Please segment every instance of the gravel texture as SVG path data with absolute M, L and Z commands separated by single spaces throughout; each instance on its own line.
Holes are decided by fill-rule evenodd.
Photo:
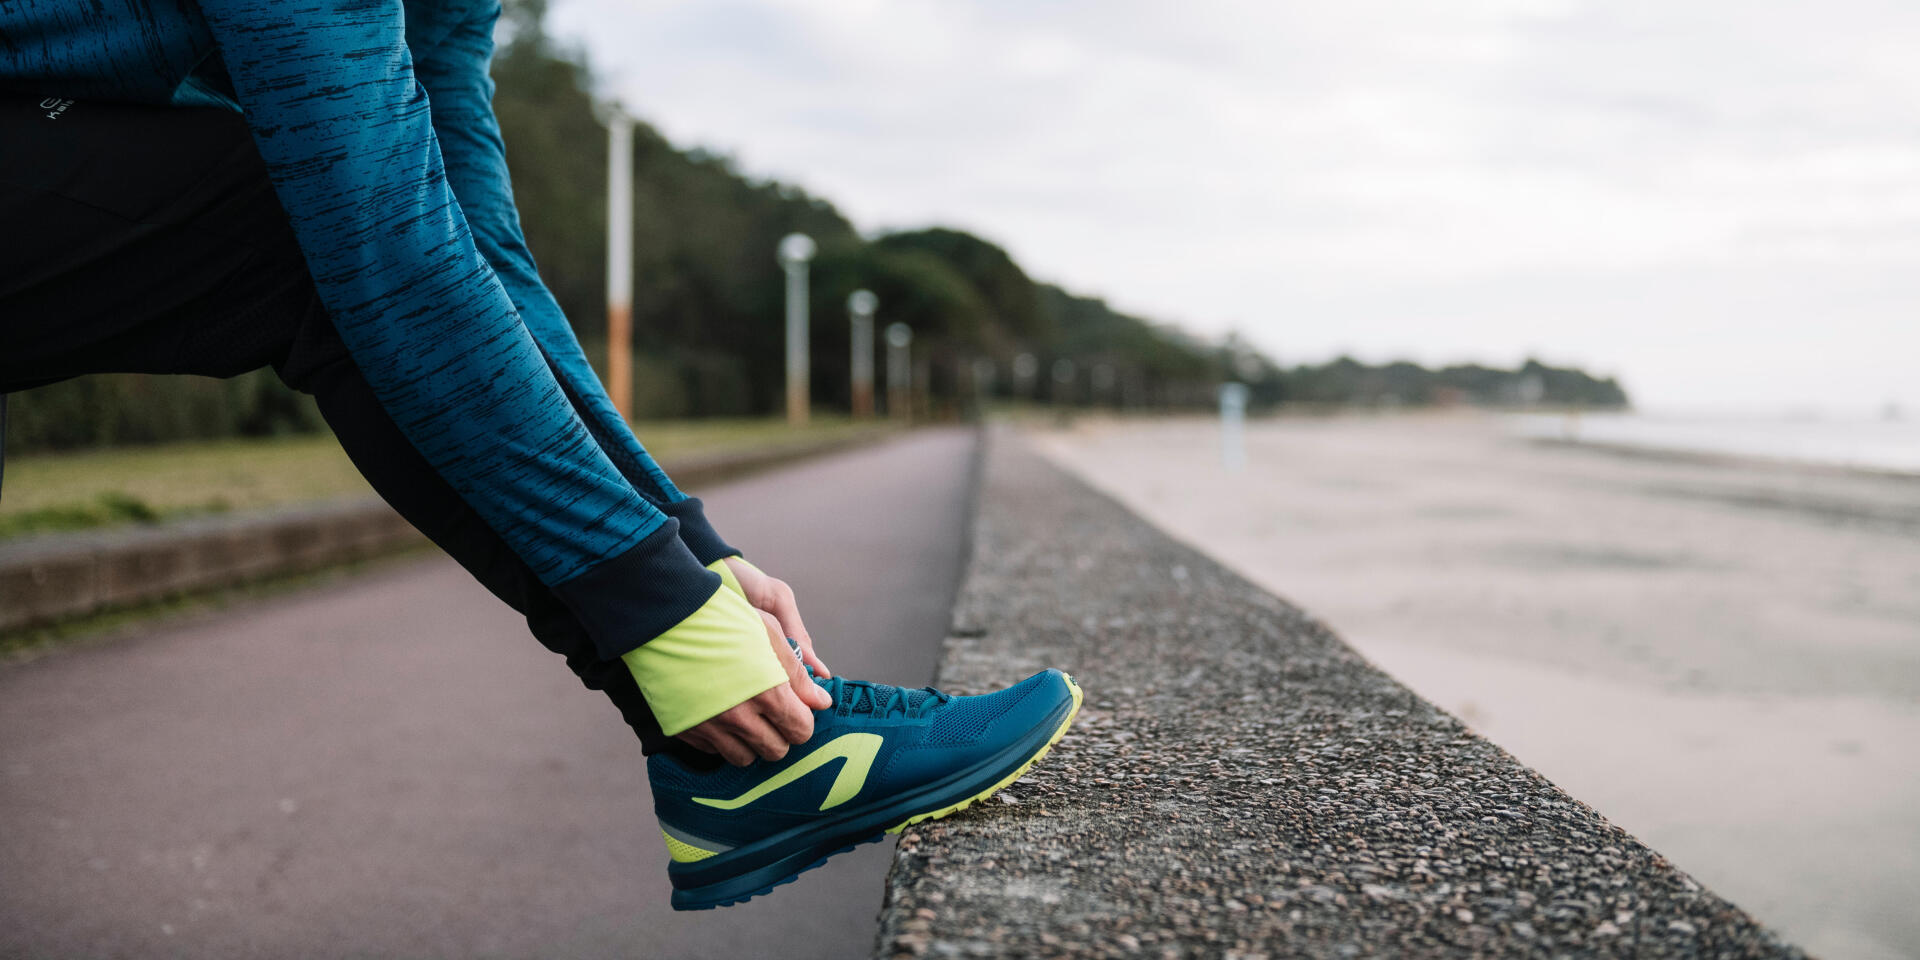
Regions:
M 939 677 L 951 693 L 986 692 L 1048 665 L 1070 670 L 1088 692 L 1078 723 L 1045 761 L 994 800 L 954 817 L 907 829 L 898 845 L 880 918 L 879 957 L 1123 956 L 1212 957 L 1424 955 L 1802 956 L 1742 911 L 1708 891 L 1654 852 L 1360 658 L 1322 624 L 1177 543 L 1022 448 L 1015 436 L 995 433 L 984 465 L 972 562 Z

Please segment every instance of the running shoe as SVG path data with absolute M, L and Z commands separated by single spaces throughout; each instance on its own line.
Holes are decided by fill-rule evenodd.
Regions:
M 988 797 L 1018 779 L 1062 737 L 1081 705 L 1082 691 L 1067 674 L 1049 669 L 1007 689 L 980 696 L 951 696 L 930 688 L 913 690 L 837 677 L 818 682 L 833 696 L 833 708 L 814 712 L 814 735 L 779 761 L 699 771 L 664 753 L 649 757 L 648 768 L 657 817 L 671 858 L 672 907 L 683 911 L 737 904 L 788 882 L 832 856 L 916 823 L 949 815 Z

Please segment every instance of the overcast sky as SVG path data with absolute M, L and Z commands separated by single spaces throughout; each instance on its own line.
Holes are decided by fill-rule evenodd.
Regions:
M 991 0 L 554 0 L 553 31 L 585 47 L 605 87 L 679 143 L 730 152 L 748 173 L 794 181 L 831 200 L 865 232 L 940 223 L 968 229 L 1007 247 L 1035 276 L 1207 334 L 1237 329 L 1287 364 L 1351 352 L 1365 359 L 1512 363 L 1529 354 L 1620 376 L 1644 407 L 1870 410 L 1892 400 L 1920 408 L 1920 7 L 1914 0 L 1342 0 L 1338 3 Z

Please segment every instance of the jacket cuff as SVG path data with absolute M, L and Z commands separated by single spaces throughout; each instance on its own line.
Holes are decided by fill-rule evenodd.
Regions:
M 718 586 L 708 600 L 684 620 L 623 657 L 665 735 L 676 735 L 789 680 L 786 668 L 773 650 L 761 615 L 730 589 Z
M 601 660 L 612 660 L 666 632 L 701 608 L 721 585 L 721 578 L 698 561 L 679 536 L 677 523 L 670 519 L 629 551 L 603 562 L 578 577 L 552 587 L 553 593 L 572 611 L 592 639 Z
M 679 536 L 702 566 L 724 558 L 741 555 L 741 551 L 726 543 L 715 530 L 705 516 L 702 501 L 692 497 L 664 505 L 660 508 L 666 515 L 679 521 Z

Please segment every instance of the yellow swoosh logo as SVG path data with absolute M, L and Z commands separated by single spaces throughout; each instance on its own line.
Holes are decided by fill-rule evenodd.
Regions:
M 696 803 L 724 810 L 738 809 L 798 780 L 836 760 L 845 760 L 819 809 L 823 811 L 850 800 L 859 793 L 883 742 L 882 735 L 870 733 L 848 733 L 824 744 L 808 756 L 733 799 L 691 798 Z

